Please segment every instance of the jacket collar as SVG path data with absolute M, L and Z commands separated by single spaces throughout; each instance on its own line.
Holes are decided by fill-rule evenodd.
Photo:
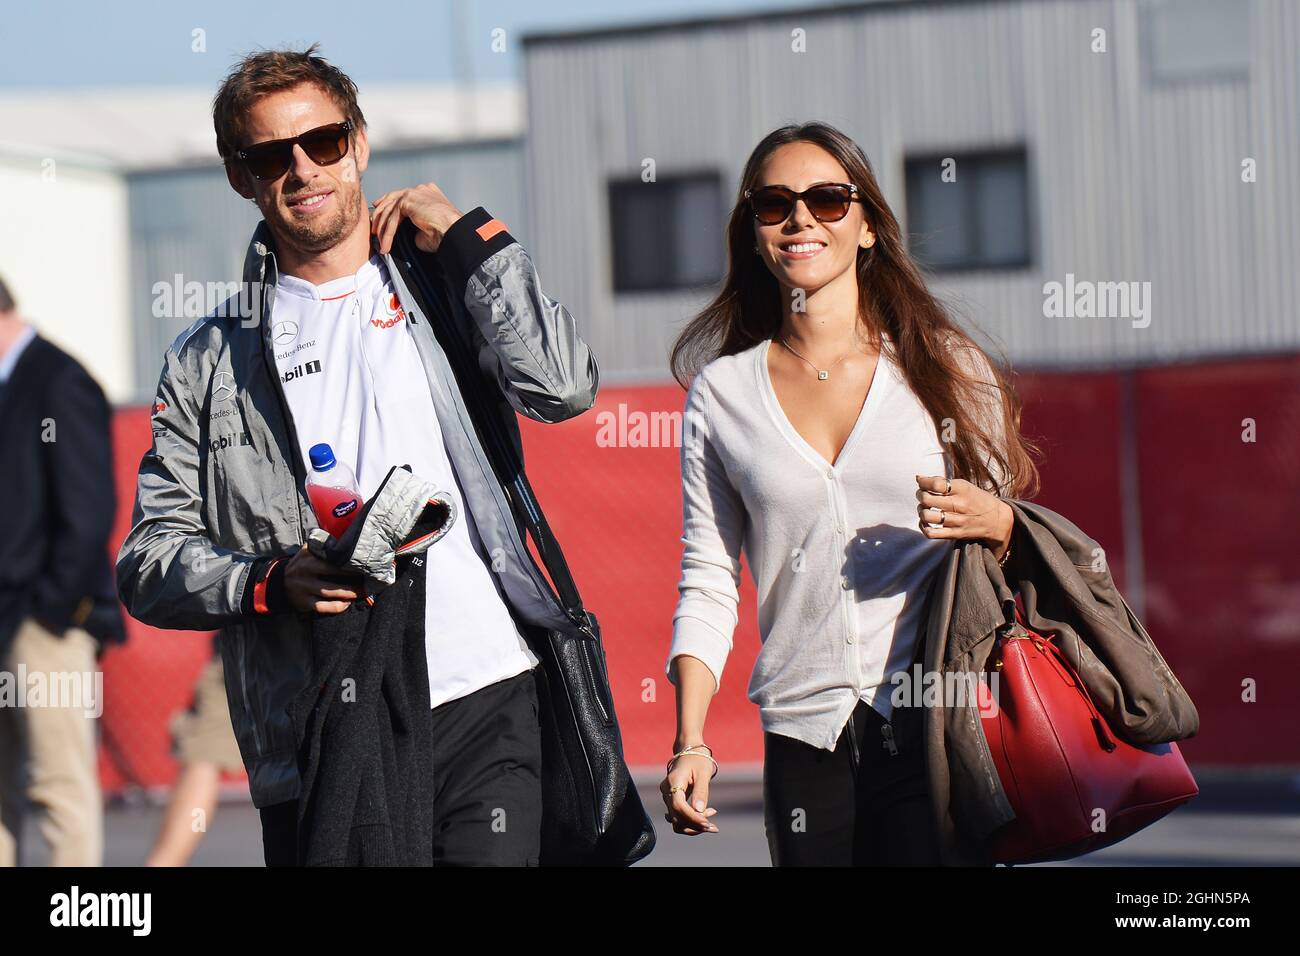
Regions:
M 247 283 L 261 283 L 268 282 L 273 285 L 278 271 L 274 251 L 274 241 L 266 220 L 261 220 L 256 227 L 247 247 L 243 269 L 243 281 Z
M 263 327 L 262 331 L 264 340 L 270 342 L 269 323 L 261 321 L 262 317 L 261 310 L 273 304 L 278 276 L 278 267 L 273 236 L 265 220 L 260 220 L 247 246 L 243 267 L 242 280 L 249 288 L 260 290 L 261 294 L 255 294 L 254 300 L 259 322 Z M 395 248 L 382 257 L 390 277 L 396 281 L 399 274 L 394 257 Z M 371 244 L 372 251 L 376 251 L 372 237 Z M 403 287 L 399 281 L 399 294 Z

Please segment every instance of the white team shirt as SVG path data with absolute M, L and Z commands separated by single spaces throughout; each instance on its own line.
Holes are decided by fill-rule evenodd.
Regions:
M 431 706 L 436 706 L 528 670 L 537 663 L 513 620 L 488 565 L 484 547 L 447 454 L 431 393 L 412 333 L 382 259 L 373 255 L 356 273 L 316 285 L 288 274 L 278 276 L 272 331 L 275 359 L 308 468 L 308 448 L 323 441 L 331 445 L 337 460 L 354 468 L 363 500 L 371 498 L 392 465 L 404 465 L 456 499 L 458 518 L 449 532 L 426 552 L 427 572 L 425 627 Z

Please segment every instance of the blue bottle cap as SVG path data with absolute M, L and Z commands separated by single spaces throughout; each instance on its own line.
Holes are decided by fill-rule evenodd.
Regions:
M 321 443 L 312 446 L 309 450 L 309 459 L 314 470 L 321 471 L 327 471 L 337 463 L 330 444 Z

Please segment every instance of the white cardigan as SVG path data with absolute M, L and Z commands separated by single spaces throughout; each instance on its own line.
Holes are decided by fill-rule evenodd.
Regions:
M 684 510 L 682 571 L 668 666 L 669 679 L 676 677 L 672 659 L 684 653 L 702 660 L 719 684 L 738 618 L 741 552 L 746 555 L 757 590 L 761 650 L 750 681 L 748 698 L 759 706 L 762 728 L 832 751 L 859 698 L 890 718 L 891 675 L 909 666 L 915 650 L 926 587 L 952 542 L 928 539 L 919 531 L 915 475 L 952 475 L 935 423 L 901 376 L 887 335 L 877 370 L 858 418 L 833 467 L 796 432 L 776 399 L 766 362 L 770 340 L 707 364 L 692 383 L 687 396 L 681 456 Z

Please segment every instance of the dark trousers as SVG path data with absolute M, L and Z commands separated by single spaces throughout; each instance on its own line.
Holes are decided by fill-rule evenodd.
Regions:
M 541 751 L 535 671 L 528 671 L 432 709 L 433 722 L 435 791 L 429 796 L 434 805 L 433 865 L 537 866 L 540 853 L 541 799 Z M 296 800 L 260 809 L 266 866 L 293 866 L 297 858 Z
M 913 866 L 940 865 L 938 839 L 931 814 L 923 752 L 918 746 L 905 754 L 892 739 L 892 728 L 872 706 L 860 700 L 833 753 L 781 735 L 765 732 L 764 793 L 765 827 L 773 866 Z

